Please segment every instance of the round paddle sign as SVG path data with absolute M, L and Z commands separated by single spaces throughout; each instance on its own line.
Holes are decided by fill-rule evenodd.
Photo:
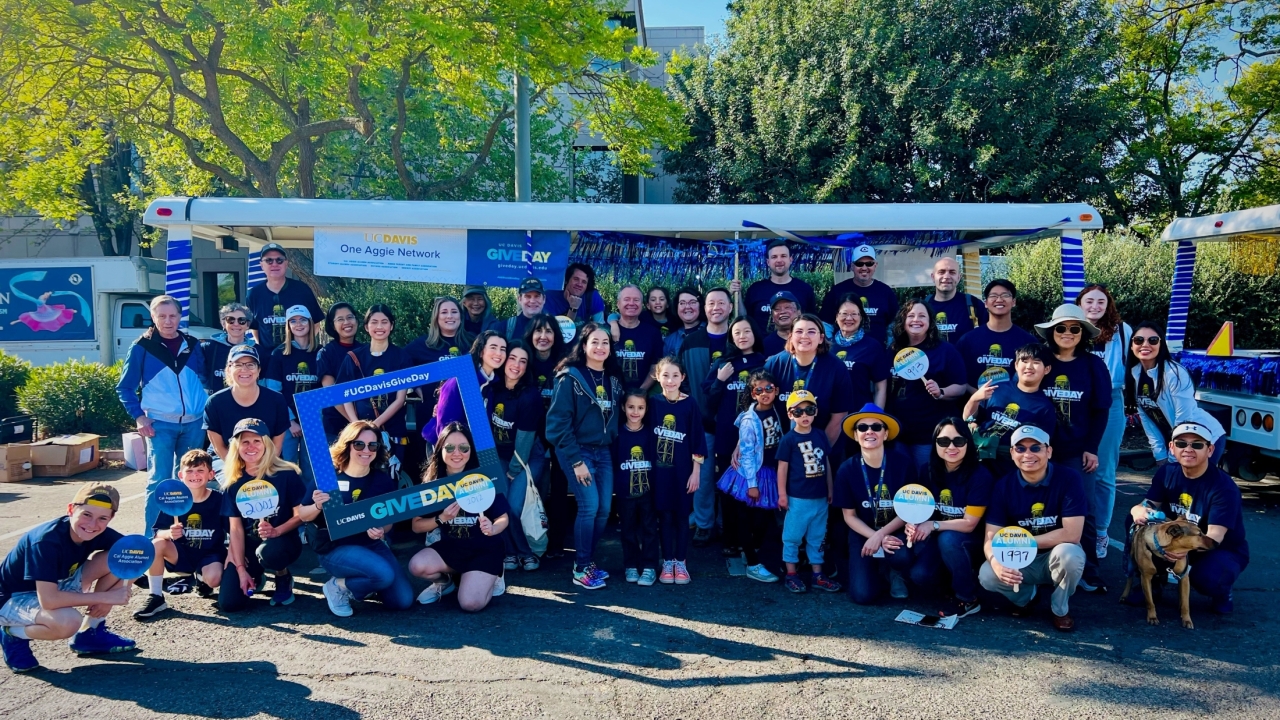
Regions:
M 279 494 L 275 487 L 264 480 L 253 480 L 244 484 L 238 491 L 236 495 L 236 504 L 243 517 L 259 520 L 273 516 L 277 511 L 279 504 Z
M 575 322 L 571 319 L 565 316 L 556 316 L 563 338 L 566 344 L 571 343 L 576 336 L 577 330 Z
M 116 541 L 108 552 L 107 562 L 109 571 L 118 578 L 125 580 L 133 580 L 145 575 L 155 558 L 155 551 L 151 541 L 142 535 L 127 535 Z
M 462 510 L 469 513 L 478 514 L 488 509 L 492 504 L 496 495 L 496 491 L 493 481 L 483 474 L 474 473 L 466 476 L 457 482 L 455 492 L 455 498 Z
M 935 511 L 935 500 L 931 491 L 922 485 L 914 484 L 908 484 L 899 489 L 895 494 L 893 500 L 893 505 L 896 515 L 908 524 L 917 525 L 928 521 L 933 515 Z M 912 546 L 912 542 L 908 539 L 908 547 Z
M 924 351 L 914 347 L 908 347 L 895 354 L 892 371 L 895 376 L 908 380 L 915 380 L 922 379 L 929 370 L 929 360 Z
M 184 482 L 175 479 L 163 480 L 157 485 L 154 495 L 156 501 L 162 512 L 174 518 L 182 517 L 189 512 L 193 505 L 193 494 Z
M 1006 369 L 999 367 L 990 367 L 981 373 L 979 377 L 979 387 L 988 382 L 991 382 L 997 385 L 1010 381 L 1010 375 Z
M 1038 551 L 1035 538 L 1028 530 L 1017 526 L 1008 526 L 998 530 L 992 540 L 992 549 L 994 559 L 1004 566 L 1011 569 L 1020 570 L 1030 565 L 1035 560 Z M 1018 592 L 1020 586 L 1014 585 L 1014 592 Z

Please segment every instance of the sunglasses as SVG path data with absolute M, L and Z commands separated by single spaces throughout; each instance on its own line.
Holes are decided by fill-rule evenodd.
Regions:
M 796 418 L 803 416 L 816 416 L 817 412 L 816 406 L 812 405 L 802 408 L 798 407 L 790 409 L 788 413 L 791 417 Z
M 354 440 L 349 443 L 349 445 L 358 451 L 365 451 L 366 449 L 371 452 L 378 452 L 381 448 L 381 444 L 377 441 L 370 441 Z
M 855 267 L 863 268 L 874 267 L 877 263 L 874 261 L 858 261 L 854 263 Z
M 777 388 L 773 385 L 769 384 L 770 385 L 763 385 L 752 388 L 752 394 L 758 396 L 774 392 Z
M 229 324 L 244 325 L 248 325 L 249 323 L 248 319 L 244 317 L 227 317 L 223 319 L 223 323 Z
M 1065 334 L 1078 335 L 1083 332 L 1083 327 L 1076 325 L 1071 326 L 1061 325 L 1057 325 L 1053 329 L 1056 334 Z
M 861 423 L 855 425 L 855 430 L 859 432 L 880 432 L 884 430 L 886 426 L 884 424 L 877 422 L 872 423 Z
M 1134 336 L 1132 339 L 1132 344 L 1139 347 L 1145 343 L 1153 346 L 1160 345 L 1161 339 L 1156 336 Z
M 1025 454 L 1029 453 L 1038 454 L 1044 449 L 1043 445 L 1038 443 L 1027 446 L 1019 445 L 1013 447 L 1013 452 L 1020 454 Z
M 968 440 L 963 437 L 950 437 L 940 436 L 935 439 L 935 444 L 939 447 L 945 448 L 950 447 L 963 448 L 968 445 Z
M 444 446 L 445 453 L 451 454 L 455 452 L 468 453 L 471 451 L 471 447 L 465 444 L 455 445 L 449 444 Z
M 1206 449 L 1208 447 L 1208 443 L 1201 441 L 1174 440 L 1173 445 L 1179 449 L 1184 449 L 1188 447 L 1198 451 Z
M 271 257 L 267 258 L 261 258 L 261 263 L 271 265 L 282 265 L 287 262 L 285 258 L 279 257 Z

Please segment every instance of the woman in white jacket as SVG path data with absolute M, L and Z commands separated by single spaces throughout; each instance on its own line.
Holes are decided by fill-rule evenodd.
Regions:
M 1142 322 L 1134 331 L 1130 353 L 1127 360 L 1128 380 L 1126 395 L 1136 404 L 1155 459 L 1162 465 L 1169 462 L 1168 444 L 1172 438 L 1172 428 L 1189 421 L 1200 424 L 1211 430 L 1213 447 L 1210 463 L 1211 467 L 1217 467 L 1225 448 L 1225 430 L 1215 418 L 1199 406 L 1195 398 L 1195 385 L 1189 373 L 1180 364 L 1173 360 L 1162 333 L 1153 323 Z
M 1123 397 L 1128 346 L 1133 331 L 1122 319 L 1109 290 L 1103 285 L 1093 284 L 1085 287 L 1076 298 L 1076 304 L 1083 309 L 1088 320 L 1101 331 L 1089 349 L 1105 362 L 1112 384 L 1112 399 L 1106 427 L 1098 451 L 1098 464 L 1095 474 L 1095 496 L 1092 504 L 1097 532 L 1096 556 L 1100 559 L 1106 557 L 1108 546 L 1108 531 L 1115 503 L 1116 477 L 1119 461 L 1119 452 L 1126 425 Z

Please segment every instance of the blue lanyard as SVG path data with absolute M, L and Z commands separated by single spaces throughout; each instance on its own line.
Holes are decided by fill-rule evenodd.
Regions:
M 809 387 L 809 379 L 817 363 L 817 356 L 808 367 L 807 371 L 801 377 L 800 365 L 793 355 L 792 362 L 794 376 L 792 384 L 794 388 L 794 380 L 800 380 L 804 382 L 804 388 L 812 392 Z
M 875 529 L 879 529 L 879 493 L 882 488 L 888 489 L 884 482 L 884 478 L 887 465 L 887 452 L 882 459 L 882 464 L 880 470 L 880 476 L 876 488 L 876 495 L 872 495 L 871 487 L 867 473 L 866 467 L 865 458 L 860 458 L 860 464 L 864 482 L 864 486 L 870 503 L 872 503 L 873 517 L 873 525 Z

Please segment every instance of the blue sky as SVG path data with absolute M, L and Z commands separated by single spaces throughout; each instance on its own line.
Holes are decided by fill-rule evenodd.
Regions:
M 699 25 L 705 27 L 707 36 L 717 34 L 724 35 L 724 21 L 727 16 L 727 0 L 642 0 L 646 25 L 655 27 L 670 26 Z

